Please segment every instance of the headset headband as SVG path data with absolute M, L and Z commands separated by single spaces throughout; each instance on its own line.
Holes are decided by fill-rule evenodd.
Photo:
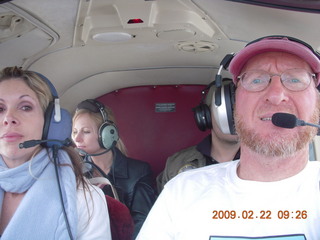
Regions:
M 102 116 L 103 120 L 103 122 L 107 122 L 108 121 L 108 117 L 103 104 L 96 100 L 92 99 L 87 99 L 87 100 L 80 102 L 77 106 L 77 110 L 84 109 L 89 110 L 91 112 L 98 113 L 100 112 Z

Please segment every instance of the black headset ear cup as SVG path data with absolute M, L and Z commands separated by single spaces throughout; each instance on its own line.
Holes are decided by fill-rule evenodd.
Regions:
M 211 129 L 212 127 L 211 114 L 210 109 L 207 104 L 202 103 L 200 104 L 194 108 L 194 116 L 196 123 L 198 127 L 201 131 L 205 131 L 207 129 Z
M 203 104 L 203 108 L 204 116 L 205 116 L 204 118 L 206 126 L 206 129 L 212 129 L 212 124 L 211 113 L 210 108 L 207 104 Z
M 235 100 L 235 86 L 233 82 L 230 83 L 224 86 L 225 104 L 227 116 L 227 118 L 229 129 L 230 134 L 236 134 L 235 131 L 234 117 L 233 113 L 234 113 L 233 109 Z
M 110 149 L 114 147 L 119 139 L 119 136 L 118 131 L 116 127 L 113 123 L 109 122 L 106 122 L 102 124 L 99 129 L 99 138 L 98 140 L 101 147 L 106 149 Z
M 47 108 L 45 113 L 44 124 L 42 139 L 48 139 L 48 134 L 50 126 L 51 119 L 53 114 L 54 109 L 54 105 L 53 102 L 50 102 Z
M 232 83 L 234 82 L 230 83 L 230 87 L 231 101 L 232 111 L 233 113 L 233 109 L 235 102 L 235 95 L 236 87 L 234 83 Z

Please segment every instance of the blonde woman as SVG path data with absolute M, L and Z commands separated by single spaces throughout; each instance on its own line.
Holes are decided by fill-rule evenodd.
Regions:
M 137 235 L 144 221 L 156 198 L 155 192 L 152 186 L 152 172 L 149 164 L 145 162 L 127 157 L 125 153 L 125 148 L 119 136 L 114 117 L 110 109 L 106 108 L 101 102 L 92 99 L 88 99 L 78 104 L 73 119 L 73 128 L 72 137 L 76 146 L 88 161 L 96 166 L 90 173 L 91 177 L 102 176 L 108 179 L 115 188 L 121 202 L 125 204 L 129 209 L 135 225 L 134 232 L 134 237 Z M 107 195 L 113 195 L 108 188 L 102 188 Z

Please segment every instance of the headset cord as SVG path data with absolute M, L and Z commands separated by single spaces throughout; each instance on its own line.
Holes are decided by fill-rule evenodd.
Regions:
M 84 163 L 87 163 L 93 166 L 103 177 L 108 178 L 107 176 L 101 168 L 97 166 L 94 162 L 86 160 L 85 159 Z M 89 174 L 92 176 L 93 178 L 93 174 Z
M 84 163 L 87 163 L 91 165 L 104 177 L 108 179 L 109 179 L 106 173 L 97 165 L 92 161 L 91 156 L 95 156 L 96 155 L 89 154 L 85 154 L 84 159 Z M 112 152 L 113 159 L 111 168 L 112 170 L 112 177 L 114 186 L 116 183 L 115 174 L 115 166 L 116 154 L 115 147 L 112 147 L 105 152 L 107 152 L 111 150 Z M 93 176 L 93 174 L 89 174 L 91 175 L 92 178 Z
M 114 185 L 116 186 L 115 172 L 115 168 L 116 154 L 115 147 L 112 147 L 111 149 L 113 158 L 112 169 L 112 174 Z
M 92 155 L 86 154 L 84 157 L 84 163 L 87 163 L 91 165 L 104 177 L 110 180 L 107 174 L 98 166 L 92 160 L 89 160 L 89 157 Z M 112 175 L 113 185 L 116 186 L 115 170 L 115 166 L 116 154 L 115 147 L 113 147 L 107 151 L 111 150 L 112 152 L 113 160 L 111 168 L 112 170 Z M 93 177 L 93 175 L 94 174 L 90 173 L 91 177 Z
M 73 236 L 72 235 L 70 226 L 66 212 L 65 206 L 64 205 L 62 192 L 61 187 L 58 170 L 58 154 L 59 146 L 57 145 L 53 145 L 52 149 L 53 151 L 53 157 L 55 168 L 56 177 L 58 185 L 60 199 L 62 207 L 64 217 L 68 233 L 70 240 L 73 240 Z

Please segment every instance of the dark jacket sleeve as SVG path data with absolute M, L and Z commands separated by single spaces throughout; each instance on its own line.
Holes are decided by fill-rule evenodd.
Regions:
M 116 189 L 119 196 L 120 201 L 126 205 L 129 209 L 135 225 L 134 230 L 134 238 L 136 237 L 142 225 L 148 214 L 156 199 L 156 192 L 154 188 L 152 171 L 150 165 L 146 162 L 128 157 L 122 153 L 116 147 L 115 152 L 115 158 L 114 163 L 107 177 Z
M 134 237 L 136 237 L 142 226 L 142 225 L 146 218 L 148 214 L 156 199 L 156 195 L 153 187 L 152 186 L 152 174 L 150 166 L 146 162 L 141 170 L 141 176 L 134 186 L 131 204 L 130 210 L 135 224 Z

